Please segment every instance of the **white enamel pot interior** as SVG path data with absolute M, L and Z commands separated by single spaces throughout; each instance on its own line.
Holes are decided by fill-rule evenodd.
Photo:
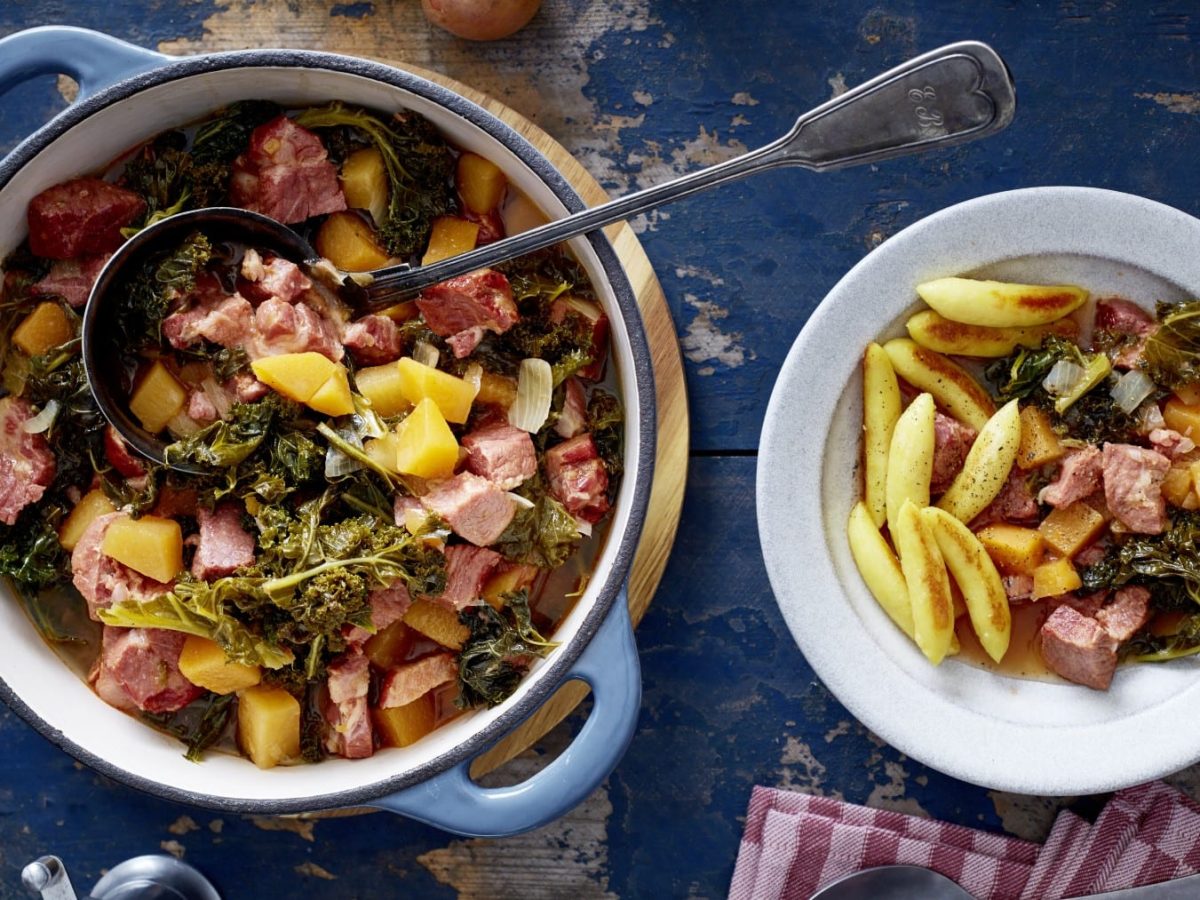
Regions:
M 0 607 L 0 633 L 5 634 L 5 650 L 0 656 L 0 695 L 36 729 L 80 760 L 121 781 L 163 796 L 220 809 L 288 813 L 359 804 L 424 780 L 480 752 L 518 724 L 552 694 L 602 622 L 627 577 L 645 513 L 652 474 L 655 418 L 653 381 L 645 335 L 632 290 L 609 243 L 600 235 L 573 240 L 572 246 L 599 293 L 612 325 L 613 360 L 627 416 L 625 471 L 608 534 L 587 589 L 555 633 L 560 646 L 535 666 L 513 696 L 498 708 L 463 715 L 411 747 L 384 750 L 365 760 L 330 759 L 320 764 L 260 770 L 244 759 L 213 752 L 201 765 L 185 761 L 178 742 L 103 704 L 37 635 L 9 588 Z M 494 160 L 516 186 L 553 218 L 583 207 L 581 200 L 551 165 L 514 131 L 474 104 L 426 80 L 386 66 L 340 56 L 292 51 L 250 51 L 172 61 L 98 92 L 68 109 L 0 162 L 0 257 L 9 254 L 26 236 L 25 210 L 30 199 L 47 187 L 98 168 L 161 131 L 188 123 L 232 101 L 263 97 L 293 107 L 339 100 L 384 111 L 411 109 L 429 118 L 458 146 Z

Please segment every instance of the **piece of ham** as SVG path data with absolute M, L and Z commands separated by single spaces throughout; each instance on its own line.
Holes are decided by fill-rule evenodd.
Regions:
M 322 711 L 327 723 L 325 746 L 328 751 L 345 758 L 354 759 L 369 757 L 374 753 L 373 731 L 368 704 L 368 695 L 370 684 L 369 660 L 359 652 L 351 651 L 341 655 L 327 666 L 327 698 L 322 705 Z
M 499 422 L 475 430 L 464 436 L 460 443 L 468 452 L 466 463 L 467 470 L 487 479 L 503 490 L 507 491 L 517 487 L 537 473 L 537 456 L 530 434 L 505 422 Z
M 930 490 L 935 493 L 941 493 L 947 489 L 961 470 L 967 455 L 976 437 L 976 431 L 941 412 L 935 412 L 935 446 Z
M 1149 607 L 1150 593 L 1147 588 L 1140 586 L 1128 586 L 1117 591 L 1111 602 L 1105 605 L 1095 613 L 1095 618 L 1106 631 L 1116 640 L 1121 643 L 1128 641 L 1147 624 L 1151 615 Z
M 203 339 L 228 348 L 242 347 L 253 333 L 254 321 L 254 310 L 250 302 L 239 294 L 227 295 L 216 293 L 206 295 L 193 306 L 185 310 L 172 313 L 164 318 L 161 327 L 163 336 L 175 349 L 185 349 Z
M 139 219 L 145 213 L 146 203 L 138 194 L 94 177 L 85 177 L 68 181 L 46 189 L 30 201 L 27 210 L 30 249 L 35 255 L 55 259 L 72 259 L 83 256 L 113 252 L 125 241 L 120 229 Z
M 1150 431 L 1148 437 L 1153 449 L 1172 460 L 1186 456 L 1196 449 L 1196 445 L 1193 439 L 1172 429 L 1164 428 L 1157 428 Z
M 197 509 L 195 514 L 199 525 L 199 539 L 191 569 L 193 575 L 200 580 L 209 580 L 233 574 L 236 570 L 254 564 L 256 544 L 255 538 L 242 527 L 243 510 L 239 503 L 228 501 L 219 504 L 211 511 L 202 507 Z
M 1059 473 L 1055 481 L 1043 488 L 1038 495 L 1038 501 L 1058 508 L 1066 507 L 1098 491 L 1102 485 L 1103 466 L 1101 449 L 1090 445 L 1083 448 L 1071 451 L 1063 459 Z
M 433 483 L 430 490 L 420 498 L 425 508 L 443 518 L 454 532 L 468 541 L 482 547 L 494 543 L 508 526 L 515 514 L 513 503 L 506 493 L 486 479 L 469 472 L 463 472 L 450 479 Z
M 459 668 L 453 654 L 439 653 L 419 660 L 389 669 L 382 679 L 377 707 L 384 709 L 404 706 L 420 698 L 430 691 L 457 678 Z
M 1156 328 L 1157 324 L 1152 314 L 1131 301 L 1116 297 L 1097 300 L 1094 324 L 1095 329 L 1114 333 L 1141 337 L 1150 333 Z
M 1049 668 L 1067 680 L 1099 690 L 1105 690 L 1109 687 L 1117 662 L 1117 650 L 1119 642 L 1094 619 L 1084 615 L 1069 605 L 1063 604 L 1053 611 L 1043 624 L 1040 631 L 1042 657 Z
M 551 492 L 573 516 L 594 525 L 609 511 L 607 471 L 590 434 L 584 433 L 547 450 L 544 457 L 547 481 Z
M 337 363 L 343 358 L 344 349 L 333 323 L 323 318 L 305 302 L 290 303 L 276 298 L 271 298 L 259 305 L 254 314 L 255 339 L 243 345 L 251 359 L 287 353 L 317 352 Z
M 347 326 L 342 336 L 342 342 L 351 353 L 356 363 L 368 366 L 381 365 L 398 359 L 403 353 L 403 341 L 398 327 L 394 321 L 386 316 L 374 314 L 363 317 Z
M 45 276 L 30 286 L 29 293 L 35 296 L 58 296 L 74 308 L 79 308 L 85 305 L 96 279 L 112 254 L 105 253 L 81 257 L 76 259 L 54 260 Z
M 43 434 L 26 432 L 24 426 L 33 416 L 33 410 L 25 400 L 12 396 L 0 398 L 0 522 L 12 526 L 20 514 L 29 504 L 39 501 L 54 478 L 56 470 L 56 459 Z
M 1031 575 L 1021 574 L 1003 575 L 1001 579 L 1006 596 L 1010 603 L 1017 603 L 1029 601 L 1032 597 L 1033 587 L 1033 579 Z
M 436 335 L 446 338 L 457 358 L 467 357 L 477 347 L 485 332 L 504 333 L 520 318 L 507 277 L 489 268 L 450 279 L 427 288 L 415 302 L 429 327 Z
M 457 611 L 476 602 L 480 597 L 483 586 L 502 561 L 501 555 L 487 548 L 468 545 L 454 545 L 447 548 L 445 552 L 447 575 L 447 584 L 445 590 L 437 599 L 443 604 Z
M 1108 443 L 1103 448 L 1103 477 L 1105 498 L 1108 508 L 1127 530 L 1138 533 L 1149 534 L 1161 533 L 1167 525 L 1166 502 L 1161 490 L 1163 481 L 1170 467 L 1170 461 L 1158 452 L 1133 445 Z
M 275 297 L 288 303 L 298 301 L 312 286 L 312 282 L 296 264 L 282 257 L 275 256 L 265 259 L 252 247 L 245 251 L 240 269 L 242 280 L 238 291 L 253 302 L 261 302 Z
M 317 135 L 282 115 L 254 129 L 245 152 L 234 161 L 230 187 L 230 204 L 261 213 L 285 224 L 302 222 L 314 216 L 347 209 L 335 166 L 328 160 L 326 149 Z
M 970 524 L 971 530 L 977 530 L 981 527 L 996 522 L 1005 522 L 1017 524 L 1031 524 L 1037 521 L 1039 513 L 1038 504 L 1029 488 L 1028 479 L 1017 467 L 1013 467 L 1005 483 L 997 496 Z
M 588 422 L 587 411 L 587 400 L 582 383 L 578 378 L 571 376 L 564 384 L 564 398 L 563 407 L 554 425 L 555 433 L 565 439 L 573 438 L 586 430 Z
M 398 580 L 388 587 L 374 590 L 368 596 L 371 624 L 370 629 L 354 625 L 344 626 L 343 635 L 350 646 L 362 645 L 373 636 L 403 618 L 413 601 L 403 581 Z
M 189 682 L 180 671 L 178 662 L 187 635 L 180 632 L 158 629 L 103 627 L 100 652 L 88 678 L 99 696 L 112 706 L 128 711 L 138 710 L 151 713 L 168 713 L 181 709 L 203 694 L 203 689 Z
M 98 621 L 98 610 L 126 600 L 148 600 L 170 591 L 175 586 L 173 582 L 163 583 L 147 577 L 102 553 L 100 548 L 107 530 L 113 522 L 124 517 L 123 513 L 115 512 L 97 517 L 82 534 L 72 552 L 71 565 L 73 583 L 87 603 L 90 617 Z

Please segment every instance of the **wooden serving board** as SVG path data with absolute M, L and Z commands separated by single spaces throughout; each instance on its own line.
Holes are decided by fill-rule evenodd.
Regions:
M 644 530 L 631 569 L 628 600 L 633 623 L 638 624 L 659 586 L 679 524 L 689 457 L 688 411 L 684 372 L 676 331 L 660 284 L 645 253 L 629 224 L 619 223 L 605 230 L 626 272 L 635 293 L 647 331 L 655 376 L 657 405 L 657 446 L 655 471 Z M 588 205 L 596 205 L 610 199 L 602 187 L 568 151 L 528 119 L 503 104 L 463 84 L 423 68 L 384 59 L 384 63 L 401 68 L 445 86 L 488 110 L 523 136 L 555 165 Z M 565 684 L 531 717 L 473 763 L 470 774 L 475 778 L 494 770 L 533 745 L 574 710 L 589 692 L 585 684 L 575 681 Z

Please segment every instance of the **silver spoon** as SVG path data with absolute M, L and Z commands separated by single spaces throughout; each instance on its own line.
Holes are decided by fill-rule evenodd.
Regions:
M 346 276 L 342 298 L 359 312 L 383 308 L 434 283 L 529 253 L 720 184 L 777 167 L 797 166 L 820 172 L 945 147 L 989 136 L 1009 125 L 1015 111 L 1015 89 L 1004 62 L 994 50 L 979 42 L 963 41 L 923 54 L 826 102 L 801 116 L 786 136 L 742 156 L 580 212 L 523 233 L 428 266 L 392 266 L 369 273 L 369 285 Z M 226 240 L 268 248 L 296 262 L 314 262 L 318 254 L 291 229 L 267 217 L 237 209 L 195 210 L 164 219 L 139 232 L 113 255 L 93 286 L 83 320 L 82 357 L 99 409 L 134 449 L 154 462 L 164 462 L 165 442 L 142 428 L 129 414 L 115 362 L 129 350 L 116 344 L 111 312 L 100 313 L 121 299 L 112 288 L 122 282 L 121 273 L 154 251 L 179 242 L 190 230 L 201 229 L 214 241 Z
M 948 878 L 937 872 L 917 866 L 903 865 L 889 865 L 863 870 L 843 877 L 831 883 L 812 896 L 811 900 L 930 900 L 973 900 L 972 895 Z M 1088 895 L 1079 900 L 1161 900 L 1194 900 L 1200 893 L 1200 875 L 1193 875 L 1172 881 L 1100 894 Z

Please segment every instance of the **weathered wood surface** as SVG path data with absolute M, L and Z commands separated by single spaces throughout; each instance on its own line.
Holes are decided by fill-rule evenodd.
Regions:
M 821 176 L 781 171 L 682 202 L 634 224 L 664 287 L 686 358 L 694 451 L 681 532 L 660 592 L 639 629 L 646 692 L 638 736 L 615 774 L 576 813 L 531 835 L 503 842 L 461 841 L 399 818 L 379 816 L 311 822 L 221 816 L 144 797 L 78 767 L 5 711 L 0 718 L 0 897 L 22 896 L 15 877 L 22 862 L 48 849 L 64 854 L 85 886 L 116 860 L 166 845 L 212 874 L 230 897 L 269 894 L 304 896 L 562 897 L 722 896 L 727 887 L 751 785 L 783 785 L 1039 838 L 1059 801 L 992 793 L 956 782 L 903 757 L 864 731 L 820 685 L 794 646 L 774 605 L 759 556 L 753 508 L 754 450 L 773 378 L 798 329 L 824 294 L 866 252 L 907 224 L 949 204 L 988 192 L 1036 184 L 1088 184 L 1139 193 L 1197 213 L 1200 195 L 1194 160 L 1200 134 L 1199 20 L 1192 3 L 1073 2 L 962 4 L 948 0 L 849 0 L 845 2 L 549 0 L 531 27 L 509 41 L 474 46 L 427 29 L 413 0 L 355 3 L 223 0 L 110 0 L 106 3 L 0 3 L 0 33 L 50 21 L 91 26 L 174 53 L 283 44 L 403 60 L 444 73 L 500 99 L 548 131 L 612 192 L 639 187 L 758 146 L 785 130 L 796 113 L 918 51 L 968 36 L 990 41 L 1006 56 L 1018 83 L 1020 109 L 1013 127 L 997 138 L 939 155 Z M 0 149 L 9 147 L 64 103 L 50 78 L 0 99 Z M 1176 777 L 1190 789 L 1199 781 L 1194 769 Z

